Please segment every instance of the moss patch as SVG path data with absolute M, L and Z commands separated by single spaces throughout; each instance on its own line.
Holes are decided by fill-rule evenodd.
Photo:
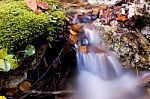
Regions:
M 41 36 L 41 33 L 45 33 L 49 34 L 49 38 L 53 39 L 57 34 L 58 33 L 53 31 L 55 31 L 61 26 L 63 25 L 64 13 L 59 8 L 59 2 L 55 0 L 45 0 L 43 1 L 48 1 L 49 6 L 50 4 L 50 9 L 48 12 L 48 14 L 44 14 L 44 13 L 37 15 L 27 7 L 24 1 L 20 0 L 8 0 L 0 4 L 0 48 L 8 48 L 9 51 L 11 51 L 15 49 L 19 46 L 26 42 L 30 43 L 35 37 L 37 37 Z

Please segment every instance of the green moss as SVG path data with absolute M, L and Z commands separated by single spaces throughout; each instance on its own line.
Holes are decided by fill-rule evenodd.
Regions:
M 50 1 L 48 2 L 51 7 L 51 9 L 47 12 L 49 12 L 49 15 L 44 14 L 44 13 L 37 15 L 26 6 L 24 1 L 20 0 L 21 1 L 12 0 L 11 1 L 0 4 L 0 48 L 8 48 L 9 51 L 11 51 L 18 46 L 20 46 L 25 42 L 26 42 L 30 43 L 35 37 L 39 37 L 41 33 L 45 33 L 49 34 L 50 38 L 52 38 L 56 35 L 57 35 L 55 31 L 61 26 L 63 25 L 64 13 L 59 9 L 59 5 L 58 1 L 54 0 L 43 0 L 46 1 Z M 56 8 L 54 10 L 52 7 L 51 4 L 56 5 Z

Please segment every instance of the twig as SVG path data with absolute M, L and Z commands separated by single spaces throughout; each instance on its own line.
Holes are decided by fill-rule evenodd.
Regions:
M 48 64 L 44 56 L 43 59 L 46 69 L 47 67 L 48 69 Z
M 56 58 L 52 63 L 47 69 L 43 75 L 32 85 L 32 88 L 45 76 L 51 68 L 53 66 L 55 66 L 53 65 L 57 62 L 55 61 L 59 61 L 57 59 L 61 56 L 64 49 L 64 47 L 63 47 Z
M 135 66 L 136 70 L 136 74 L 138 78 L 139 74 L 138 66 Z
M 35 97 L 35 93 L 37 95 L 55 95 L 68 94 L 72 94 L 76 92 L 73 90 L 68 90 L 54 91 L 41 91 L 31 90 L 26 91 L 28 92 L 24 92 L 24 95 L 17 98 L 15 99 L 23 99 L 28 96 L 34 94 Z
M 72 94 L 76 92 L 73 90 L 68 90 L 54 91 L 42 91 L 30 90 L 30 94 L 36 94 L 40 95 L 43 94 L 54 95 L 67 94 Z
M 61 56 L 64 49 L 64 46 L 59 53 L 59 54 L 49 67 L 47 69 L 43 75 L 38 79 L 36 81 L 32 86 L 31 89 L 33 89 L 36 84 L 48 73 L 52 66 L 56 63 L 58 57 L 59 58 Z M 29 95 L 30 95 L 30 91 L 26 91 L 28 92 L 23 92 L 14 98 L 16 99 L 20 98 L 18 99 L 25 99 L 23 98 Z
M 137 29 L 135 30 L 136 32 L 137 33 L 133 32 L 134 34 L 135 35 L 139 37 L 139 39 L 142 39 L 145 43 L 146 44 L 149 46 L 150 46 L 150 44 L 148 40 L 144 37 L 143 36 Z

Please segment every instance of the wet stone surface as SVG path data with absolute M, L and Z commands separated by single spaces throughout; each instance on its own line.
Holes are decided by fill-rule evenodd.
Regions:
M 106 5 L 92 6 L 87 10 L 88 9 L 81 11 L 76 11 L 72 17 L 73 18 L 69 20 L 71 24 L 70 25 L 76 24 L 80 27 L 77 28 L 79 28 L 86 23 L 87 23 L 91 24 L 94 20 L 94 24 L 95 24 L 100 27 L 100 31 L 102 32 L 103 39 L 108 48 L 114 51 L 118 54 L 123 65 L 127 68 L 137 68 L 141 70 L 150 70 L 150 45 L 149 36 L 148 27 L 143 27 L 147 29 L 145 31 L 143 28 L 142 32 L 136 30 L 134 26 L 135 22 L 134 24 L 135 19 L 133 15 L 130 15 L 130 10 L 129 4 L 125 3 L 126 4 L 118 5 Z M 74 32 L 74 37 L 80 34 L 78 33 L 80 32 L 72 30 L 74 29 L 73 28 L 69 28 L 69 29 L 74 31 L 75 33 Z M 73 43 L 76 43 L 76 40 L 74 40 L 75 42 Z M 69 34 L 73 34 L 72 32 Z M 77 21 L 72 21 L 75 20 Z

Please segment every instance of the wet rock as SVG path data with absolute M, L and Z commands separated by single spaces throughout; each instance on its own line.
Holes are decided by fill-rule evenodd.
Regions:
M 143 29 L 141 34 L 134 29 L 135 23 L 134 24 L 135 17 L 133 17 L 134 14 L 130 12 L 132 9 L 133 8 L 135 12 L 135 10 L 133 7 L 133 5 L 125 4 L 120 5 L 122 6 L 115 6 L 111 5 L 105 6 L 107 5 L 99 6 L 99 9 L 101 10 L 94 10 L 99 12 L 99 17 L 97 17 L 96 21 L 93 22 L 91 15 L 90 17 L 91 12 L 88 12 L 80 15 L 80 18 L 78 15 L 78 19 L 83 20 L 79 22 L 88 23 L 92 22 L 98 26 L 100 26 L 100 30 L 102 33 L 102 37 L 105 44 L 109 49 L 111 49 L 117 53 L 120 57 L 120 59 L 123 65 L 127 68 L 133 68 L 137 67 L 141 68 L 146 69 L 150 68 L 150 43 L 146 38 L 148 33 L 146 31 L 146 34 L 144 28 L 140 28 Z M 96 16 L 95 11 L 94 14 L 91 14 Z M 96 9 L 98 9 L 97 6 Z

